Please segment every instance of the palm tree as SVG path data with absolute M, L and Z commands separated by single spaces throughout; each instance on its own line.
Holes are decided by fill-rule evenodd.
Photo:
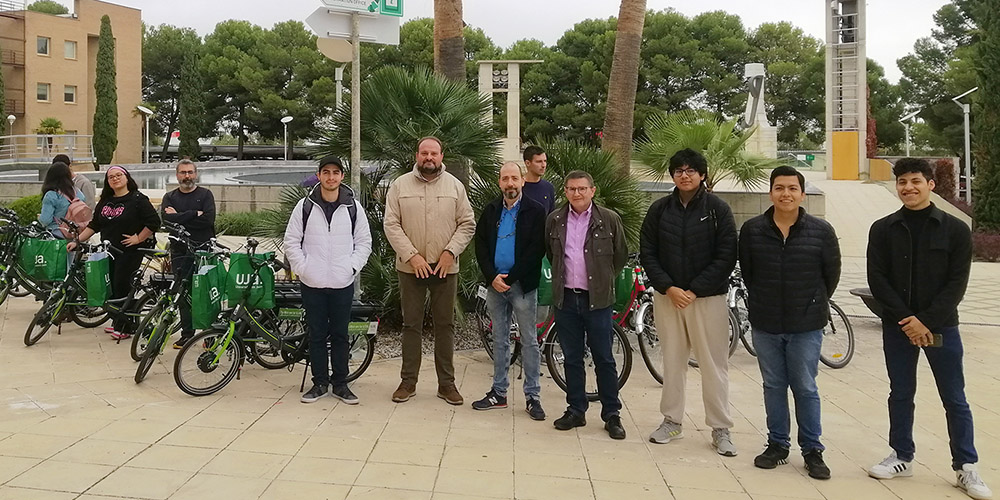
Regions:
M 466 78 L 465 55 L 463 31 L 463 9 L 462 0 L 434 0 L 434 72 L 450 80 L 464 82 Z
M 686 110 L 679 113 L 650 115 L 645 124 L 647 138 L 636 142 L 636 156 L 645 166 L 648 173 L 662 178 L 667 176 L 669 160 L 676 152 L 688 148 L 701 152 L 708 161 L 707 187 L 710 191 L 720 180 L 730 178 L 747 190 L 762 185 L 768 171 L 782 164 L 779 160 L 767 158 L 746 152 L 745 146 L 756 128 L 740 130 L 736 127 L 740 118 L 725 120 L 711 112 Z
M 619 169 L 627 176 L 630 170 L 634 124 L 633 124 L 642 38 L 646 9 L 646 0 L 622 0 L 617 24 L 616 39 L 611 71 L 608 84 L 608 95 L 602 139 L 602 148 L 615 153 Z
M 57 135 L 64 134 L 63 124 L 59 119 L 51 117 L 41 119 L 39 127 L 35 129 L 35 133 L 46 135 Z

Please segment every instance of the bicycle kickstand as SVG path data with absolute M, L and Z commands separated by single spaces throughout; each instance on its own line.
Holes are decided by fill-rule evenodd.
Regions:
M 303 374 L 302 381 L 300 387 L 300 392 L 304 392 L 304 386 L 306 379 L 306 377 L 309 371 L 309 362 L 308 358 L 305 362 L 305 369 L 303 370 Z

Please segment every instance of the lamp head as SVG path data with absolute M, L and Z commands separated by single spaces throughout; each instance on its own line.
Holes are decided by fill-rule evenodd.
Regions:
M 290 116 L 286 116 L 280 119 L 281 123 L 286 124 L 287 124 L 292 121 L 293 121 L 294 117 Z
M 142 113 L 147 116 L 153 115 L 153 111 L 150 109 L 141 105 L 136 105 L 136 109 Z

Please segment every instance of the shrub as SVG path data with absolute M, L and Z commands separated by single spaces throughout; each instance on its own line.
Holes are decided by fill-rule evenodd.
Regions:
M 973 242 L 973 259 L 979 261 L 995 262 L 1000 261 L 1000 232 L 992 231 L 977 231 L 972 234 Z
M 935 184 L 934 192 L 946 200 L 950 202 L 954 203 L 956 197 L 957 187 L 957 181 L 954 169 L 954 164 L 952 160 L 948 159 L 939 159 L 933 163 Z
M 27 224 L 37 219 L 41 211 L 42 203 L 42 194 L 38 194 L 20 198 L 10 203 L 8 207 L 16 212 L 21 224 Z
M 216 218 L 216 230 L 218 234 L 224 234 L 230 236 L 251 236 L 255 234 L 255 231 L 261 219 L 261 213 L 245 212 L 219 213 Z

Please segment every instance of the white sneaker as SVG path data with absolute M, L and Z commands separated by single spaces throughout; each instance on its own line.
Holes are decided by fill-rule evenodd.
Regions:
M 898 458 L 896 452 L 894 451 L 880 463 L 871 467 L 868 471 L 869 476 L 878 479 L 888 480 L 898 477 L 909 477 L 913 475 L 913 471 L 911 462 L 903 461 Z
M 961 470 L 956 471 L 957 479 L 957 487 L 965 491 L 967 495 L 974 499 L 981 500 L 987 500 L 992 498 L 992 493 L 978 473 L 977 464 L 964 464 Z
M 683 434 L 681 425 L 673 422 L 665 418 L 658 428 L 650 435 L 649 440 L 651 442 L 659 444 L 666 444 L 673 440 L 682 438 Z

